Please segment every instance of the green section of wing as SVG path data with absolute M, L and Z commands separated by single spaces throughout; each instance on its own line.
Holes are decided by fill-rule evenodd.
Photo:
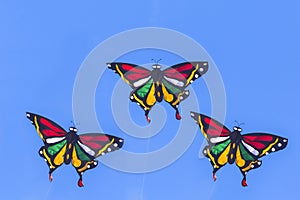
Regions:
M 213 152 L 213 154 L 217 155 L 221 153 L 226 148 L 230 142 L 230 139 L 228 139 L 223 142 L 214 146 L 211 148 L 211 152 Z
M 86 153 L 82 150 L 78 144 L 75 144 L 75 147 L 78 158 L 82 161 L 90 161 L 91 160 L 87 155 L 87 153 Z
M 177 94 L 181 92 L 181 90 L 175 87 L 169 83 L 165 80 L 163 78 L 163 81 L 162 81 L 166 88 L 173 94 Z
M 137 90 L 137 95 L 138 93 L 139 97 L 144 98 L 149 92 L 153 82 L 152 78 L 150 81 L 149 81 L 142 87 Z
M 244 160 L 248 160 L 252 161 L 256 160 L 245 150 L 245 147 L 241 144 L 239 145 L 242 156 Z
M 64 140 L 54 145 L 49 146 L 47 149 L 47 150 L 50 155 L 54 155 L 58 152 L 59 152 L 62 147 L 66 144 L 66 139 L 64 139 Z

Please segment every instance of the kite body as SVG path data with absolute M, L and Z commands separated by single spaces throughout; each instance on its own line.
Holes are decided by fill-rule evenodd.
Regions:
M 30 120 L 35 127 L 39 135 L 42 139 L 45 145 L 41 147 L 39 151 L 39 155 L 45 160 L 49 168 L 49 180 L 52 181 L 52 173 L 59 167 L 63 164 L 68 164 L 72 163 L 73 166 L 76 170 L 79 176 L 78 186 L 83 187 L 82 179 L 83 173 L 87 170 L 97 167 L 98 161 L 94 159 L 99 156 L 105 155 L 107 153 L 117 150 L 122 147 L 123 143 L 123 139 L 113 136 L 105 134 L 96 133 L 92 133 L 77 135 L 77 129 L 74 127 L 70 127 L 68 133 L 64 129 L 54 122 L 42 116 L 35 114 L 27 112 L 26 114 L 28 119 Z
M 208 62 L 187 62 L 178 64 L 170 67 L 162 71 L 160 65 L 156 64 L 153 65 L 153 70 L 151 71 L 145 68 L 133 64 L 117 62 L 107 63 L 108 68 L 112 70 L 120 76 L 133 90 L 130 94 L 130 100 L 138 104 L 145 112 L 146 120 L 150 123 L 149 112 L 156 102 L 160 102 L 164 100 L 170 104 L 174 108 L 176 112 L 176 119 L 180 120 L 181 118 L 178 109 L 179 103 L 185 99 L 189 96 L 189 91 L 185 89 L 188 85 L 208 71 Z
M 231 164 L 235 163 L 239 168 L 243 176 L 242 186 L 247 186 L 246 175 L 250 170 L 261 167 L 262 162 L 259 158 L 274 152 L 284 149 L 287 145 L 288 139 L 278 136 L 272 134 L 264 133 L 253 133 L 241 135 L 242 129 L 239 127 L 234 127 L 232 132 L 226 127 L 219 122 L 209 117 L 195 112 L 191 112 L 191 116 L 196 122 L 199 126 L 201 131 L 208 142 L 208 144 L 203 150 L 203 154 L 208 158 L 210 162 L 213 167 L 213 179 L 216 180 L 216 172 L 221 168 L 227 163 Z

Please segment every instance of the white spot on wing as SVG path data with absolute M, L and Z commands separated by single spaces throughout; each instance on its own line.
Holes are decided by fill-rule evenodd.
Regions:
M 28 117 L 30 117 L 30 114 L 28 113 L 25 115 Z
M 256 164 L 261 165 L 261 162 L 260 161 Z
M 78 143 L 85 151 L 86 152 L 90 155 L 93 156 L 95 156 L 95 152 L 91 149 L 85 145 L 78 141 Z
M 55 138 L 50 138 L 46 139 L 46 143 L 50 144 L 58 142 L 63 140 L 64 139 L 66 138 L 64 137 L 53 137 Z
M 212 143 L 218 143 L 226 140 L 230 137 L 228 136 L 226 137 L 221 137 L 211 138 L 210 141 Z
M 271 150 L 272 152 L 276 152 L 274 151 L 276 150 L 273 146 Z
M 134 88 L 135 87 L 138 87 L 146 83 L 151 77 L 151 76 L 144 78 L 137 81 L 133 83 Z
M 251 146 L 246 143 L 242 140 L 243 145 L 254 155 L 257 156 L 259 155 L 259 152 Z
M 166 77 L 165 75 L 164 77 L 165 79 L 174 85 L 181 87 L 185 86 L 184 85 L 184 82 L 179 81 L 175 79 Z

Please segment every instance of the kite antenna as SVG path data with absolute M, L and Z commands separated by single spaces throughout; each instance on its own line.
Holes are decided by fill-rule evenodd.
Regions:
M 74 121 L 70 120 L 72 121 L 70 121 L 73 126 L 74 128 L 75 126 L 75 125 Z
M 161 58 L 157 60 L 153 59 L 150 59 L 156 63 L 154 64 L 158 64 L 158 62 L 162 60 Z
M 235 122 L 239 128 L 241 125 L 245 125 L 245 123 L 239 123 L 236 119 Z

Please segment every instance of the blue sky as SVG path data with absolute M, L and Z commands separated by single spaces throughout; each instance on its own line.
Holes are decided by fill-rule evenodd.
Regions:
M 151 1 L 108 1 L 101 3 L 97 1 L 82 2 L 66 1 L 45 2 L 27 1 L 1 1 L 0 12 L 0 58 L 1 73 L 0 80 L 1 96 L 0 100 L 1 110 L 0 120 L 1 188 L 1 198 L 26 200 L 45 199 L 81 199 L 85 198 L 137 200 L 178 199 L 220 199 L 227 195 L 232 199 L 268 199 L 296 198 L 298 194 L 299 165 L 300 157 L 297 143 L 300 139 L 297 128 L 300 110 L 299 102 L 300 48 L 300 4 L 296 0 L 280 1 L 253 1 L 249 2 L 231 1 L 176 1 L 166 2 L 153 0 Z M 199 159 L 198 154 L 202 144 L 203 137 L 199 130 L 191 146 L 176 162 L 160 170 L 144 174 L 124 173 L 101 164 L 96 168 L 87 172 L 84 177 L 85 188 L 77 188 L 77 174 L 71 166 L 64 166 L 55 172 L 53 183 L 49 183 L 47 166 L 37 153 L 43 143 L 26 117 L 24 112 L 29 111 L 49 117 L 65 128 L 69 127 L 73 118 L 72 103 L 73 86 L 79 69 L 84 60 L 96 46 L 111 36 L 130 29 L 152 26 L 172 29 L 187 35 L 202 45 L 214 61 L 222 77 L 226 93 L 226 125 L 231 128 L 236 120 L 247 123 L 243 126 L 244 132 L 262 131 L 276 134 L 289 138 L 289 143 L 286 149 L 264 158 L 262 167 L 249 173 L 248 178 L 249 187 L 243 189 L 240 184 L 242 176 L 236 166 L 227 166 L 218 172 L 218 181 L 213 183 L 211 175 L 212 168 L 206 159 Z M 161 107 L 167 114 L 167 124 L 155 137 L 145 140 L 130 137 L 118 127 L 108 111 L 110 91 L 119 79 L 117 75 L 106 70 L 97 88 L 95 109 L 103 131 L 126 139 L 124 149 L 129 151 L 142 152 L 154 151 L 162 147 L 175 136 L 179 121 L 174 120 L 174 111 L 164 102 Z M 172 65 L 181 61 L 179 57 L 158 51 L 150 51 L 149 55 L 145 52 L 132 53 L 119 58 L 139 64 L 150 63 L 152 58 L 162 58 L 163 65 Z M 209 95 L 203 81 L 198 79 L 192 86 L 197 93 L 200 110 L 206 114 L 210 113 Z M 143 113 L 136 105 L 129 104 L 129 110 L 134 121 L 141 126 L 146 126 Z

